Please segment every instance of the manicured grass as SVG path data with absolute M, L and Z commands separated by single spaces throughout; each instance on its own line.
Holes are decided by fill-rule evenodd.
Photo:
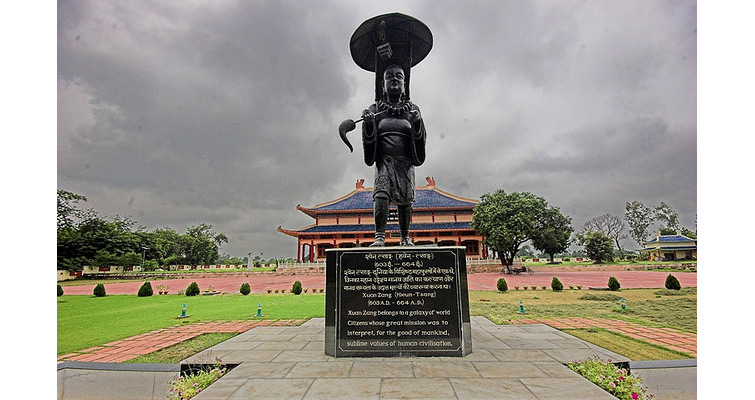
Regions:
M 662 360 L 690 358 L 689 355 L 635 339 L 613 332 L 603 329 L 569 329 L 564 332 L 577 337 L 585 341 L 622 355 L 636 361 L 645 360 Z
M 600 292 L 584 290 L 565 290 L 561 292 L 545 291 L 539 289 L 535 291 L 511 290 L 505 293 L 488 291 L 478 291 L 470 292 L 470 314 L 475 315 L 482 315 L 497 323 L 506 323 L 510 320 L 526 318 L 562 318 L 575 317 L 598 318 L 612 318 L 654 327 L 670 327 L 691 332 L 697 332 L 697 313 L 696 288 L 684 288 L 673 296 L 664 295 L 665 290 L 651 289 L 628 289 L 609 293 L 626 299 L 627 309 L 622 311 L 618 302 L 612 301 L 583 300 L 579 298 L 589 294 L 596 295 Z M 524 317 L 519 312 L 519 299 L 522 299 L 527 313 Z
M 140 298 L 135 295 L 110 295 L 100 298 L 92 296 L 62 296 L 57 299 L 58 356 L 162 328 L 203 321 L 256 320 L 257 304 L 262 303 L 263 319 L 300 319 L 324 316 L 324 294 L 280 295 L 228 295 L 191 297 L 176 295 L 153 296 Z M 522 318 L 562 318 L 577 317 L 618 319 L 653 327 L 669 327 L 693 332 L 697 332 L 697 299 L 696 288 L 683 288 L 680 292 L 654 289 L 627 289 L 611 293 L 567 289 L 561 292 L 549 290 L 496 292 L 492 291 L 470 291 L 470 311 L 472 315 L 484 316 L 499 324 Z M 623 355 L 623 348 L 616 349 L 608 344 L 617 339 L 603 333 L 599 335 L 588 332 L 589 341 Z M 627 310 L 621 310 L 617 300 L 600 300 L 602 294 L 613 294 L 627 299 Z M 647 347 L 639 357 L 653 357 L 656 346 L 634 341 L 635 345 L 626 347 Z M 190 318 L 176 320 L 185 302 Z M 523 300 L 527 313 L 524 317 L 518 313 L 519 299 Z M 580 299 L 589 294 L 593 297 L 599 300 Z
M 197 296 L 165 295 L 161 296 L 141 297 L 134 295 L 110 295 L 100 298 L 92 296 L 62 296 L 57 299 L 57 345 L 58 355 L 65 354 L 158 329 L 172 326 L 204 321 L 241 320 L 254 320 L 257 312 L 257 304 L 262 303 L 263 319 L 299 319 L 315 317 L 324 317 L 324 294 L 282 295 L 253 295 L 245 296 L 235 295 Z M 176 319 L 184 303 L 187 304 L 187 312 L 191 317 L 183 319 Z
M 160 350 L 147 354 L 128 361 L 128 363 L 177 363 L 202 351 L 231 338 L 239 334 L 237 333 L 208 333 Z M 216 362 L 214 359 L 209 359 L 205 362 L 209 364 Z

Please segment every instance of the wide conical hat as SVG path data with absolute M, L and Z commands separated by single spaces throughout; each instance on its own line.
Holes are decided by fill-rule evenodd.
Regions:
M 392 64 L 399 64 L 405 71 L 405 91 L 408 98 L 409 92 L 409 85 L 410 69 L 424 59 L 429 53 L 432 48 L 433 40 L 430 30 L 424 23 L 410 16 L 398 13 L 392 13 L 377 16 L 364 21 L 356 30 L 350 39 L 350 49 L 352 58 L 358 66 L 368 71 L 376 73 L 376 100 L 382 96 L 382 77 L 385 67 Z M 391 47 L 392 55 L 387 59 L 381 59 L 376 48 L 387 43 Z

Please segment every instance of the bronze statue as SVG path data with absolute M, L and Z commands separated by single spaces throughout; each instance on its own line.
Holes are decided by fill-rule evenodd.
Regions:
M 432 47 L 432 37 L 428 28 L 418 20 L 405 15 L 395 13 L 378 16 L 366 21 L 357 29 L 352 37 L 350 46 L 353 60 L 361 67 L 376 73 L 376 102 L 363 112 L 359 121 L 346 120 L 339 127 L 339 135 L 352 152 L 352 147 L 345 134 L 354 129 L 356 122 L 363 121 L 362 136 L 365 163 L 369 166 L 375 165 L 374 193 L 375 240 L 370 247 L 385 247 L 385 235 L 390 203 L 397 205 L 402 246 L 414 246 L 409 236 L 415 181 L 414 167 L 422 165 L 425 160 L 426 129 L 419 108 L 409 100 L 409 83 L 410 69 L 425 57 Z

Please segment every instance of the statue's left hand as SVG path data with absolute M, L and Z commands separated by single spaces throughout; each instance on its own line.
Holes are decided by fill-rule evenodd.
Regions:
M 413 123 L 420 120 L 421 118 L 420 114 L 418 110 L 413 110 L 412 112 L 411 110 L 408 114 L 407 120 L 411 123 Z

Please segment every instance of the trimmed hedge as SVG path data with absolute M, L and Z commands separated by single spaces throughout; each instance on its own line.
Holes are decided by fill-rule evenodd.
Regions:
M 240 293 L 243 295 L 249 295 L 251 291 L 249 283 L 242 283 L 239 289 Z
M 681 289 L 681 285 L 679 281 L 674 275 L 670 274 L 666 277 L 665 284 L 666 289 L 673 290 L 679 290 Z
M 298 280 L 294 282 L 291 289 L 291 293 L 295 294 L 293 295 L 297 295 L 301 294 L 302 290 L 302 286 L 300 280 L 299 282 Z
M 552 290 L 555 291 L 562 291 L 563 289 L 563 285 L 558 278 L 554 276 L 552 279 L 551 286 Z
M 508 289 L 507 283 L 505 279 L 503 278 L 498 278 L 496 286 L 497 286 L 497 290 L 501 292 L 506 292 Z
M 195 282 L 191 282 L 193 283 L 189 284 L 185 292 L 186 297 L 187 296 L 195 296 L 199 295 L 200 291 L 200 289 L 197 283 Z
M 138 297 L 148 297 L 153 295 L 153 290 L 149 281 L 147 281 L 139 288 L 138 293 L 137 292 Z
M 57 296 L 59 297 L 63 295 L 64 293 L 63 289 L 62 288 L 60 285 L 57 285 Z
M 617 291 L 619 290 L 621 286 L 619 281 L 615 277 L 611 276 L 608 281 L 608 288 L 612 291 Z
M 106 291 L 104 285 L 101 283 L 100 283 L 96 285 L 93 291 L 93 295 L 97 297 L 103 297 L 106 295 Z

